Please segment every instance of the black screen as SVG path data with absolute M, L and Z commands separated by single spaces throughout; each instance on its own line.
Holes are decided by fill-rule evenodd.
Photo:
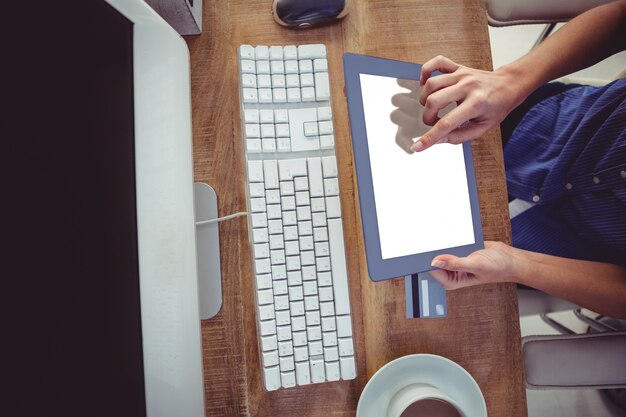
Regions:
M 6 20 L 37 15 L 24 21 L 3 61 L 10 64 L 4 98 L 11 109 L 10 117 L 5 113 L 3 148 L 2 234 L 5 248 L 1 268 L 4 287 L 3 340 L 9 372 L 3 376 L 11 388 L 0 406 L 12 416 L 145 416 L 145 404 L 138 275 L 135 191 L 132 43 L 133 24 L 103 1 L 83 0 L 32 6 L 33 10 L 4 15 Z

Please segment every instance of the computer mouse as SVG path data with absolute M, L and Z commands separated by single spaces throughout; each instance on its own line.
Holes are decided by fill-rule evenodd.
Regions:
M 352 0 L 273 0 L 273 11 L 274 19 L 281 25 L 293 28 L 307 28 L 331 22 L 343 18 L 348 12 L 349 4 Z

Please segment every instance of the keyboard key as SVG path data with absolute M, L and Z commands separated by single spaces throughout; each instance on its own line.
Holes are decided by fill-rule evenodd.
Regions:
M 282 371 L 290 371 L 294 370 L 294 361 L 293 357 L 283 357 L 279 360 L 281 372 Z
M 276 390 L 281 387 L 279 367 L 275 366 L 277 367 L 264 368 L 264 376 L 265 386 L 268 391 L 272 391 Z
M 274 103 L 286 103 L 287 101 L 287 92 L 285 88 L 274 88 L 273 91 L 273 99 Z
M 261 183 L 250 183 L 249 186 L 249 191 L 250 197 L 263 197 L 265 194 L 265 189 L 263 184 Z
M 255 63 L 253 60 L 243 59 L 241 61 L 240 59 L 240 64 L 241 72 L 244 74 L 248 73 L 251 74 L 255 74 L 256 72 L 256 68 Z
M 288 88 L 287 91 L 287 100 L 289 103 L 300 102 L 301 100 L 300 88 L 296 87 L 297 88 Z
M 313 62 L 309 59 L 301 59 L 299 62 L 300 72 L 303 73 L 309 73 L 313 72 Z
M 285 326 L 290 324 L 291 322 L 291 317 L 289 311 L 277 311 L 276 313 L 275 311 L 276 320 L 276 324 L 279 326 Z
M 272 74 L 284 74 L 285 72 L 284 62 L 282 61 L 271 61 L 270 68 Z
M 259 319 L 262 320 L 269 320 L 275 317 L 275 313 L 274 306 L 272 305 L 269 305 L 265 306 L 259 307 Z
M 272 288 L 272 281 L 271 274 L 267 273 L 263 273 L 265 274 L 256 274 L 257 289 L 267 289 Z
M 322 326 L 322 330 L 325 332 L 332 331 L 336 330 L 336 322 L 335 317 L 324 317 L 321 322 Z
M 303 87 L 314 87 L 315 84 L 314 77 L 312 73 L 304 73 L 300 74 L 300 86 Z
M 307 326 L 316 326 L 320 325 L 320 312 L 318 311 L 310 311 L 306 312 L 306 322 Z
M 333 125 L 332 121 L 321 121 L 318 123 L 319 129 L 319 134 L 322 135 L 332 134 L 333 132 Z
M 340 367 L 339 362 L 326 362 L 326 377 L 328 381 L 336 381 L 340 380 L 341 376 L 340 371 Z
M 294 332 L 307 330 L 306 329 L 306 325 L 305 318 L 304 316 L 297 316 L 292 319 L 292 329 Z M 298 360 L 297 357 L 296 360 Z
M 262 151 L 265 152 L 275 152 L 276 150 L 276 140 L 272 138 L 273 139 L 263 139 L 261 140 L 262 144 Z
M 318 116 L 318 120 L 321 121 L 328 121 L 332 120 L 332 115 L 331 108 L 329 107 L 319 107 L 317 110 Z
M 246 124 L 245 127 L 245 134 L 247 138 L 260 138 L 260 129 L 258 124 Z
M 338 353 L 338 349 L 335 345 L 330 347 L 325 347 L 324 350 L 324 358 L 326 362 L 338 361 L 339 357 Z
M 323 349 L 321 341 L 313 341 L 309 343 L 309 357 L 313 357 L 323 355 Z
M 283 56 L 285 60 L 291 60 L 296 59 L 298 58 L 298 54 L 297 47 L 293 45 L 289 45 L 284 47 L 284 51 Z
M 315 91 L 313 87 L 303 87 L 301 90 L 301 98 L 303 102 L 310 102 L 315 101 Z
M 334 196 L 336 197 L 330 197 L 326 198 L 327 216 L 329 219 L 332 218 L 337 218 L 341 217 L 341 210 L 339 197 Z
M 299 72 L 299 68 L 298 61 L 296 60 L 287 60 L 284 67 L 286 75 L 287 74 L 298 74 Z
M 315 79 L 315 83 L 316 97 L 317 101 L 326 101 L 330 99 L 330 87 L 328 73 L 324 72 L 315 73 L 314 77 Z
M 324 191 L 326 196 L 338 196 L 339 194 L 339 186 L 338 179 L 336 178 L 326 178 L 328 179 L 324 179 Z
M 337 316 L 336 320 L 337 324 L 337 333 L 338 337 L 352 337 L 352 330 L 351 317 L 348 315 L 343 315 L 341 316 Z
M 247 139 L 246 142 L 246 149 L 248 153 L 256 153 L 261 152 L 262 148 L 262 144 L 260 139 Z
M 322 160 L 323 174 L 324 178 L 335 177 L 337 177 L 338 174 L 336 157 L 332 156 L 328 157 L 324 157 L 320 159 Z
M 268 290 L 262 290 L 257 292 L 257 300 L 259 304 L 260 305 L 264 305 L 273 303 L 273 293 L 271 289 L 266 289 Z
M 256 88 L 257 86 L 257 77 L 256 77 L 252 74 L 242 74 L 242 86 L 246 88 Z
M 255 272 L 258 274 L 266 274 L 271 272 L 271 268 L 270 264 L 269 259 L 257 259 L 259 260 L 255 260 Z M 259 229 L 254 229 L 257 230 Z
M 246 109 L 244 112 L 244 117 L 245 123 L 251 123 L 258 124 L 260 121 L 259 111 L 256 109 Z
M 288 123 L 289 119 L 288 118 L 288 111 L 284 109 L 275 109 L 274 112 L 275 123 Z M 287 127 L 288 129 L 288 124 Z
M 328 63 L 326 59 L 316 59 L 313 61 L 314 71 L 317 72 L 324 72 L 328 71 Z
M 298 55 L 299 59 L 309 59 L 322 58 L 326 58 L 326 49 L 325 45 L 321 44 L 311 44 L 309 45 L 302 45 L 298 46 Z
M 269 61 L 263 60 L 260 60 L 256 61 L 256 70 L 257 74 L 270 74 L 270 66 Z
M 258 101 L 257 89 L 255 88 L 243 88 L 243 99 L 244 103 L 257 103 Z
M 297 384 L 300 385 L 307 385 L 311 382 L 309 362 L 300 362 L 295 365 L 296 369 L 295 369 Z
M 264 352 L 263 355 L 263 364 L 266 368 L 278 365 L 279 362 L 278 355 L 277 351 L 271 351 L 269 352 Z
M 350 356 L 354 354 L 353 349 L 353 340 L 350 338 L 339 338 L 338 341 L 338 347 L 340 356 L 344 357 L 345 356 Z
M 302 284 L 302 272 L 300 271 L 289 271 L 288 274 L 288 284 L 289 286 L 298 285 Z
M 266 60 L 269 59 L 269 50 L 268 46 L 256 46 L 255 50 L 256 58 L 257 59 L 262 59 Z
M 273 98 L 272 93 L 272 89 L 270 88 L 259 88 L 258 91 L 258 102 L 261 103 L 272 103 Z
M 334 139 L 334 135 L 321 135 L 320 138 L 320 145 L 321 149 L 330 149 L 334 148 L 335 144 Z
M 269 48 L 270 54 L 270 59 L 273 60 L 282 60 L 283 58 L 283 48 L 280 46 L 272 46 Z
M 293 354 L 293 345 L 291 341 L 288 341 L 284 342 L 279 342 L 278 345 L 279 356 L 288 356 Z
M 281 372 L 281 377 L 282 387 L 285 388 L 290 388 L 296 386 L 295 372 Z
M 266 189 L 279 189 L 278 165 L 277 161 L 273 160 L 264 160 L 263 164 L 265 183 Z
M 254 60 L 255 58 L 255 51 L 253 47 L 249 45 L 241 45 L 239 48 L 239 55 L 241 59 L 245 59 Z
M 293 88 L 300 87 L 300 79 L 298 75 L 296 74 L 288 74 L 286 77 L 286 87 L 289 88 Z
M 340 365 L 342 379 L 346 380 L 350 380 L 356 378 L 355 362 L 354 357 L 340 357 L 339 361 Z
M 309 357 L 309 352 L 308 345 L 307 345 L 303 347 L 294 347 L 294 358 L 296 362 L 300 362 L 304 361 L 308 361 Z M 307 366 L 308 366 L 308 362 L 307 362 Z M 297 363 L 296 366 L 297 368 Z
M 266 110 L 262 110 L 258 111 L 259 116 L 258 117 L 260 122 L 265 124 L 266 123 L 273 123 L 274 121 L 274 112 L 271 110 L 264 109 Z
M 272 85 L 270 76 L 267 74 L 261 74 L 257 75 L 257 87 L 260 88 L 270 88 Z
M 276 336 L 272 335 L 273 336 L 261 337 L 261 342 L 263 352 L 268 351 L 272 351 L 277 349 L 277 340 Z
M 310 361 L 311 369 L 311 379 L 313 383 L 321 382 L 325 382 L 325 365 L 323 359 L 319 359 Z
M 277 88 L 283 88 L 286 86 L 285 79 L 285 75 L 281 74 L 274 74 L 271 76 L 272 86 L 272 87 Z
M 306 176 L 307 172 L 306 163 L 306 159 L 302 158 L 297 159 L 285 160 L 278 160 L 279 172 L 280 180 L 290 180 L 296 176 Z
M 290 241 L 285 244 L 285 251 L 286 255 L 296 255 L 300 254 L 300 250 L 299 246 L 298 241 Z
M 331 254 L 331 258 L 333 274 L 333 285 L 335 300 L 336 313 L 339 315 L 350 314 L 350 304 L 349 297 L 348 280 L 345 257 L 343 237 L 343 232 L 341 219 L 329 219 L 328 223 L 329 239 Z
M 304 132 L 305 136 L 317 136 L 318 134 L 318 123 L 316 122 L 305 122 L 304 125 Z
M 336 332 L 332 331 L 328 331 L 330 332 L 324 332 L 323 335 L 323 343 L 324 347 L 331 346 L 336 346 L 337 344 L 337 336 Z

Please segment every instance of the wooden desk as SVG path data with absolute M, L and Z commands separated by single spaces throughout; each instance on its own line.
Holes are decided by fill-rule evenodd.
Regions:
M 244 163 L 239 114 L 236 48 L 241 44 L 281 45 L 323 42 L 328 47 L 345 238 L 348 261 L 357 361 L 358 378 L 354 381 L 319 384 L 267 393 L 263 390 L 256 331 L 251 258 L 246 220 L 242 218 L 220 224 L 222 262 L 223 306 L 217 317 L 202 324 L 207 416 L 321 416 L 354 415 L 360 394 L 368 379 L 384 364 L 403 355 L 418 353 L 432 353 L 450 358 L 469 371 L 482 387 L 490 417 L 526 416 L 526 411 L 516 294 L 514 285 L 495 285 L 459 290 L 448 294 L 449 318 L 435 320 L 405 319 L 404 280 L 379 283 L 370 282 L 367 274 L 359 212 L 343 77 L 342 54 L 346 51 L 421 63 L 438 54 L 443 54 L 460 63 L 477 68 L 492 69 L 484 0 L 355 0 L 350 14 L 340 23 L 310 30 L 294 31 L 279 27 L 271 18 L 271 0 L 204 1 L 204 34 L 187 38 L 191 56 L 195 179 L 212 185 L 216 189 L 221 215 L 245 210 Z M 499 132 L 494 131 L 474 143 L 474 155 L 485 239 L 510 242 L 510 231 Z

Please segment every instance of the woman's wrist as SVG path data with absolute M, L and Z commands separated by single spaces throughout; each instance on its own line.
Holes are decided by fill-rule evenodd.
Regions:
M 520 284 L 528 285 L 527 278 L 532 275 L 530 272 L 533 262 L 527 251 L 503 244 L 505 252 L 508 254 L 509 260 L 509 265 L 505 274 L 507 282 L 512 282 Z
M 512 98 L 512 105 L 508 112 L 512 111 L 516 107 L 524 101 L 542 82 L 537 77 L 533 76 L 533 72 L 526 69 L 516 61 L 517 62 L 502 66 L 493 72 L 504 78 L 503 87 L 507 89 L 507 95 Z

